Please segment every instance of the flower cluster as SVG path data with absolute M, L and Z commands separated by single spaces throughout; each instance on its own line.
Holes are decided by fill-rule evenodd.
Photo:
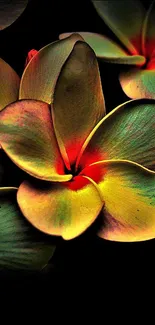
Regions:
M 114 241 L 130 242 L 147 240 L 155 237 L 155 139 L 154 135 L 155 121 L 155 99 L 141 98 L 130 100 L 113 109 L 110 113 L 106 114 L 105 104 L 98 63 L 94 50 L 80 34 L 74 33 L 64 38 L 49 44 L 38 51 L 33 50 L 28 56 L 25 69 L 20 80 L 15 71 L 4 61 L 0 58 L 0 80 L 1 84 L 0 107 L 0 268 L 42 269 L 54 253 L 53 236 L 60 236 L 67 240 L 73 239 L 85 231 L 96 219 L 99 215 L 102 221 L 97 235 L 102 238 Z M 144 64 L 145 59 L 142 55 L 138 55 L 136 51 L 139 40 L 139 34 L 134 29 L 130 43 L 124 35 L 124 42 L 131 51 L 132 57 L 125 53 L 117 59 L 123 62 Z M 120 1 L 116 1 L 111 12 L 111 1 L 96 1 L 95 6 L 100 9 L 109 21 L 116 19 L 112 26 L 117 29 L 117 24 L 120 19 L 114 10 L 119 8 Z M 109 41 L 96 35 L 98 42 L 103 41 L 103 50 L 108 51 L 107 45 Z M 115 49 L 118 48 L 113 44 L 110 49 L 113 61 L 117 61 Z M 127 34 L 120 22 L 120 28 Z M 6 174 L 9 174 L 9 185 L 7 179 Z M 7 158 L 7 166 L 3 163 Z M 133 1 L 128 1 L 129 7 Z M 152 49 L 151 44 L 148 49 Z

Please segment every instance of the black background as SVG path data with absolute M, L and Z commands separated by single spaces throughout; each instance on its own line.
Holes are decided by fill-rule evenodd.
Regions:
M 76 291 L 78 286 L 77 283 L 83 283 L 83 288 L 94 286 L 98 288 L 104 285 L 104 290 L 110 290 L 109 287 L 115 289 L 122 288 L 126 289 L 134 280 L 134 295 L 137 290 L 137 286 L 141 286 L 154 271 L 155 240 L 152 240 L 139 243 L 117 243 L 104 240 L 98 238 L 95 233 L 98 226 L 98 220 L 93 226 L 82 235 L 73 240 L 69 241 L 58 240 L 58 245 L 52 263 L 41 274 L 28 276 L 20 273 L 11 274 L 7 274 L 3 277 L 2 286 L 7 286 L 11 289 L 9 295 L 14 296 L 15 291 L 20 297 L 23 292 L 31 292 L 32 296 L 41 290 L 52 292 L 54 287 L 59 288 L 63 285 L 67 288 L 71 285 L 72 289 Z M 22 74 L 27 52 L 33 48 L 38 50 L 45 45 L 57 39 L 59 34 L 64 32 L 83 31 L 90 31 L 108 35 L 109 36 L 115 38 L 98 15 L 90 1 L 73 2 L 67 1 L 58 1 L 45 0 L 43 1 L 31 0 L 28 5 L 25 11 L 15 23 L 0 33 L 0 56 L 14 68 L 20 76 Z M 105 64 L 99 60 L 101 76 L 107 111 L 109 111 L 128 99 L 122 91 L 117 77 L 119 69 L 118 65 Z M 150 1 L 143 1 L 146 7 Z

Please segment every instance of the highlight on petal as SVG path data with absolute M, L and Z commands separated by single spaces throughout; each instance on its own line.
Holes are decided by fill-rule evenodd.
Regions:
M 86 141 L 77 160 L 77 165 L 87 165 L 87 161 L 86 156 L 91 154 L 92 158 L 91 163 L 101 160 L 115 159 L 120 160 L 120 159 L 131 160 L 144 166 L 150 169 L 155 170 L 155 121 L 155 100 L 147 99 L 141 99 L 137 100 L 131 100 L 122 104 L 117 107 L 103 118 L 94 129 Z
M 152 172 L 145 168 L 139 165 L 129 161 L 105 161 L 97 163 L 97 164 L 104 169 L 106 168 L 106 173 L 103 178 L 98 184 L 98 187 L 104 203 L 102 222 L 101 228 L 99 232 L 99 236 L 105 239 L 116 241 L 122 241 L 126 242 L 147 240 L 155 237 L 155 172 Z
M 151 58 L 151 57 L 155 52 L 155 28 L 154 24 L 155 20 L 155 1 L 153 0 L 146 14 L 143 25 L 142 34 L 142 49 L 143 53 L 147 58 Z
M 2 30 L 9 26 L 10 25 L 22 14 L 26 7 L 28 3 L 28 0 L 21 0 L 23 1 L 15 0 L 3 0 L 1 1 L 0 2 L 0 30 Z
M 141 1 L 137 0 L 116 0 L 118 1 L 112 0 L 97 1 L 93 0 L 93 4 L 98 13 L 104 21 L 108 26 L 114 33 L 118 38 L 126 47 L 130 53 L 135 55 L 141 52 L 141 34 L 142 26 L 145 15 L 145 11 L 142 5 Z
M 0 250 L 0 270 L 6 269 L 29 270 L 34 271 L 41 270 L 47 263 L 52 256 L 54 252 L 55 248 L 50 238 L 45 236 L 31 226 L 24 217 L 21 213 L 18 206 L 16 202 L 16 188 L 0 188 Z
M 88 44 L 79 41 L 75 45 L 68 59 L 62 69 L 55 88 L 54 95 L 54 101 L 52 107 L 52 113 L 54 126 L 61 152 L 65 159 L 67 160 L 66 156 L 64 153 L 65 149 L 69 159 L 70 165 L 74 164 L 78 153 L 80 150 L 82 145 L 89 134 L 98 121 L 105 115 L 105 105 L 97 60 L 95 54 Z
M 122 87 L 123 90 L 127 96 L 134 99 L 141 98 L 150 98 L 155 99 L 155 66 L 153 61 L 152 64 L 152 71 L 151 68 L 151 60 L 148 67 L 149 68 L 144 70 L 140 69 L 131 69 L 128 71 L 121 72 L 119 77 L 120 83 Z
M 2 148 L 15 164 L 22 169 L 31 175 L 37 178 L 50 181 L 66 181 L 71 179 L 73 175 L 64 175 L 64 166 L 61 155 L 58 148 L 54 133 L 49 105 L 40 101 L 30 100 L 21 100 L 6 107 L 0 114 L 0 144 Z
M 94 51 L 97 57 L 102 59 L 107 62 L 112 63 L 124 64 L 131 65 L 135 65 L 140 66 L 144 64 L 146 60 L 144 56 L 138 55 L 131 55 L 129 54 L 115 42 L 109 39 L 105 36 L 99 34 L 88 32 L 78 32 L 83 38 L 91 47 Z M 63 39 L 67 37 L 73 33 L 64 33 L 60 35 L 59 36 L 60 39 Z
M 29 182 L 23 182 L 19 188 L 17 195 L 17 200 L 21 210 L 24 215 L 29 221 L 31 224 L 43 232 L 48 234 L 61 236 L 67 240 L 71 239 L 79 235 L 91 225 L 98 215 L 103 205 L 97 190 L 93 183 L 87 180 L 87 182 L 84 182 L 84 186 L 76 187 L 72 182 L 67 182 L 67 184 L 61 183 L 54 184 L 46 188 L 40 187 Z M 78 177 L 78 183 L 85 181 L 84 177 Z
M 70 37 L 64 40 L 51 43 L 44 47 L 34 56 L 26 67 L 22 76 L 20 86 L 19 99 L 32 99 L 41 100 L 50 104 L 52 101 L 54 90 L 55 84 L 57 80 L 62 67 L 65 62 L 70 54 L 75 44 L 78 40 L 82 40 L 81 35 L 75 34 Z
M 11 103 L 17 100 L 18 96 L 20 80 L 18 76 L 15 71 L 11 68 L 9 64 L 7 64 L 1 57 L 0 60 L 0 111 L 6 106 Z

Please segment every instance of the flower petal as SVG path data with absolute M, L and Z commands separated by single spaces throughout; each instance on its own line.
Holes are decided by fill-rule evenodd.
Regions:
M 77 41 L 82 39 L 80 35 L 75 34 L 70 37 L 64 40 L 51 43 L 43 48 L 34 56 L 26 67 L 22 77 L 20 86 L 19 99 L 32 99 L 41 100 L 50 104 L 52 100 L 55 84 L 59 75 L 61 69 L 71 52 L 74 46 Z
M 62 155 L 66 158 L 64 154 L 64 147 L 62 151 L 62 141 L 63 143 L 71 165 L 74 164 L 78 153 L 84 141 L 98 121 L 105 115 L 105 109 L 104 100 L 98 65 L 95 54 L 89 46 L 89 45 L 84 42 L 77 42 L 75 45 L 73 50 L 63 67 L 56 85 L 54 95 L 54 102 L 52 106 L 53 123 Z
M 28 3 L 28 0 L 24 0 L 20 1 L 18 0 L 14 0 L 10 1 L 6 0 L 0 2 L 0 30 L 2 30 L 4 29 L 13 23 L 22 13 L 25 9 Z
M 155 126 L 155 100 L 147 99 L 131 100 L 117 107 L 103 118 L 94 129 L 86 141 L 76 163 L 82 165 L 87 163 L 87 156 L 91 156 L 91 163 L 96 161 L 108 159 L 120 159 L 131 160 L 155 171 L 155 138 L 154 134 Z
M 96 1 L 94 0 L 93 3 L 98 13 L 104 21 L 114 33 L 123 44 L 124 44 L 131 54 L 136 54 L 140 53 L 141 47 L 141 33 L 142 25 L 145 13 L 142 3 L 138 0 L 126 0 L 124 1 L 120 0 L 114 1 L 116 0 L 112 0 Z
M 25 181 L 20 185 L 17 195 L 17 200 L 21 210 L 30 223 L 40 230 L 48 234 L 56 235 L 60 235 L 67 240 L 71 239 L 77 236 L 87 229 L 91 225 L 98 215 L 103 205 L 97 190 L 95 186 L 89 180 L 84 187 L 78 189 L 71 186 L 70 181 L 66 184 L 55 184 L 46 188 L 41 186 L 34 185 L 31 183 Z M 81 182 L 86 179 L 79 176 Z
M 155 18 L 155 1 L 152 1 L 152 2 L 146 14 L 143 25 L 142 34 L 142 50 L 145 57 L 149 58 L 153 55 L 153 51 L 155 54 L 155 28 L 154 24 Z
M 103 200 L 104 200 L 103 217 L 103 223 L 98 236 L 109 240 L 120 241 L 136 241 L 147 240 L 155 237 L 155 172 L 152 172 L 135 163 L 127 161 L 108 161 L 106 162 L 99 162 L 98 165 L 102 166 L 103 170 L 106 169 L 103 179 L 98 184 L 99 190 Z
M 120 74 L 119 79 L 123 90 L 127 96 L 134 99 L 141 98 L 151 98 L 155 99 L 155 67 L 151 67 L 154 69 L 139 70 L 141 69 L 130 69 L 129 71 L 125 71 Z
M 140 66 L 144 64 L 146 60 L 144 56 L 138 55 L 130 55 L 122 48 L 116 43 L 105 36 L 99 34 L 88 32 L 78 32 L 83 38 L 91 47 L 94 51 L 97 57 L 98 57 L 102 59 L 107 62 L 114 63 L 122 64 L 135 65 Z M 64 33 L 58 36 L 60 37 L 58 38 L 62 39 L 67 37 L 73 33 Z
M 48 236 L 45 236 L 31 226 L 25 219 L 21 213 L 18 206 L 16 202 L 16 189 L 6 188 L 0 188 L 0 250 L 0 270 L 5 269 L 12 269 L 35 270 L 39 270 L 43 268 L 47 263 L 52 256 L 54 252 L 55 248 Z
M 6 106 L 11 103 L 17 100 L 18 96 L 20 80 L 18 76 L 14 70 L 3 60 L 0 57 L 0 89 L 1 87 L 0 94 L 0 111 Z
M 22 100 L 8 106 L 0 113 L 0 143 L 3 149 L 16 165 L 31 175 L 38 178 L 51 181 L 66 181 L 71 179 L 72 175 L 64 175 L 63 163 L 55 137 L 52 122 L 49 105 L 40 101 L 30 100 Z

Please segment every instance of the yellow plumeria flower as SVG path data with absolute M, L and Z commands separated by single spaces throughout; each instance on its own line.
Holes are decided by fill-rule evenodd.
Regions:
M 25 178 L 17 191 L 17 201 L 23 215 L 34 227 L 47 234 L 61 236 L 67 240 L 76 237 L 88 228 L 101 213 L 103 222 L 98 236 L 111 240 L 122 241 L 137 241 L 155 238 L 155 141 L 154 135 L 155 117 L 155 101 L 147 99 L 133 100 L 124 103 L 105 116 L 105 106 L 97 61 L 94 51 L 77 35 L 73 35 L 68 38 L 49 45 L 40 50 L 31 60 L 27 66 L 22 77 L 20 85 L 19 100 L 9 105 L 2 110 L 0 116 L 0 144 L 7 155 L 17 166 L 25 172 Z

